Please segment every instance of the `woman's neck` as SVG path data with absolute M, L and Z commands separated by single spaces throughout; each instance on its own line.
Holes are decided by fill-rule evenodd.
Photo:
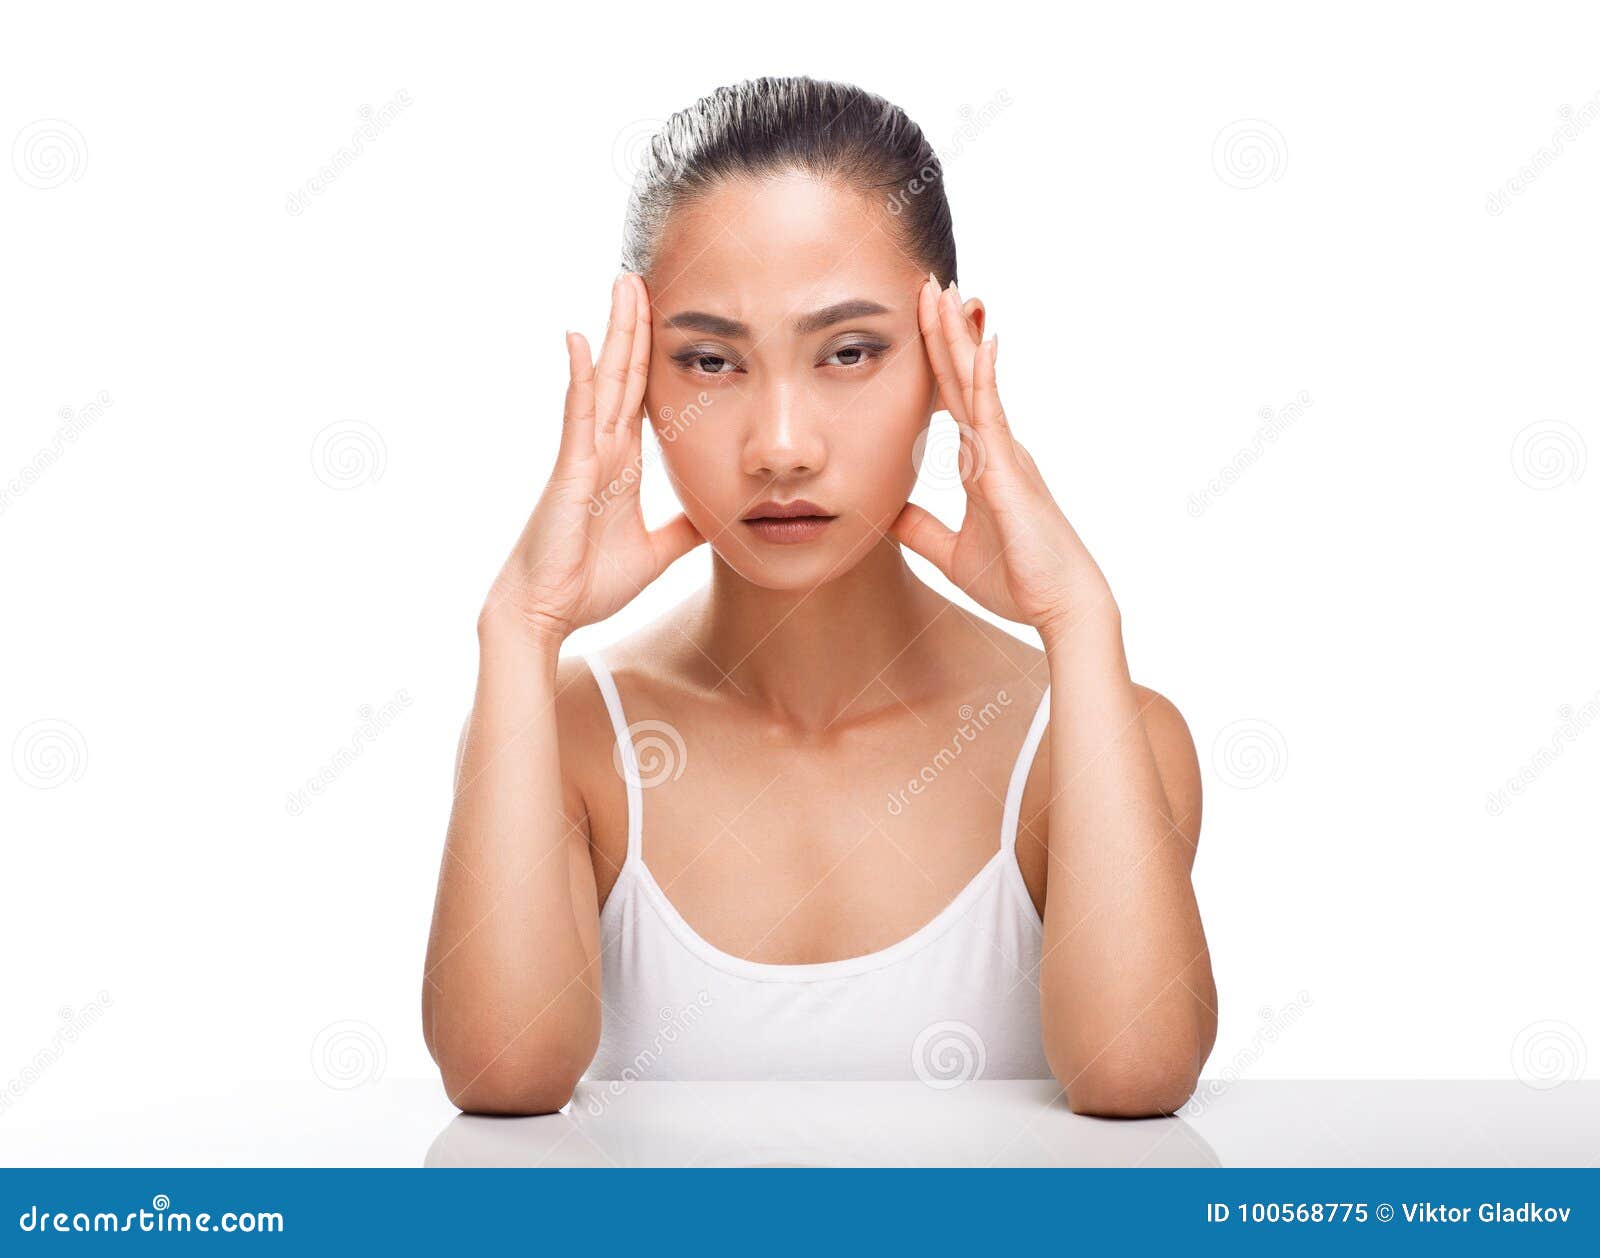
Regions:
M 689 629 L 713 688 L 730 690 L 798 728 L 819 732 L 845 717 L 928 692 L 942 664 L 949 663 L 948 635 L 960 629 L 946 613 L 955 608 L 913 575 L 898 545 L 884 538 L 859 562 L 837 578 L 803 591 L 772 590 L 751 583 L 714 555 L 712 579 L 689 617 Z

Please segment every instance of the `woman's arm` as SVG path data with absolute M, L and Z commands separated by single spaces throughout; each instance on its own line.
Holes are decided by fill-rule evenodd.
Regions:
M 1190 1096 L 1215 1037 L 1215 992 L 1206 943 L 1189 876 L 1200 819 L 1198 764 L 1186 725 L 1170 702 L 1130 682 L 1118 610 L 1102 572 L 1051 495 L 1032 456 L 1016 438 L 997 393 L 995 338 L 980 342 L 985 313 L 975 298 L 964 307 L 954 283 L 941 293 L 931 275 L 919 298 L 919 319 L 941 402 L 958 424 L 967 508 L 959 530 L 952 531 L 915 503 L 908 503 L 890 531 L 988 609 L 1039 630 L 1052 676 L 1048 857 L 1041 981 L 1041 1024 L 1046 1057 L 1076 1112 L 1130 1116 L 1173 1112 Z
M 597 364 L 580 333 L 567 334 L 569 381 L 556 462 L 544 491 L 492 587 L 478 621 L 480 659 L 476 698 L 464 737 L 424 974 L 423 1033 L 452 1100 L 464 1109 L 498 1113 L 546 1113 L 564 1106 L 597 1048 L 600 1028 L 597 894 L 590 857 L 588 815 L 580 793 L 562 779 L 562 752 L 573 753 L 558 737 L 557 696 L 585 665 L 559 661 L 560 645 L 574 629 L 609 617 L 702 539 L 682 513 L 658 530 L 646 529 L 639 503 L 642 407 L 649 360 L 649 298 L 641 277 L 627 272 L 614 282 L 606 337 Z
M 464 737 L 427 955 L 422 997 L 425 1037 L 452 1101 L 465 1110 L 496 1113 L 549 1113 L 564 1106 L 597 1047 L 600 1025 L 597 905 L 585 808 L 573 788 L 563 785 L 557 730 L 558 642 L 507 631 L 487 621 L 479 626 L 480 662 L 475 702 Z
M 1103 604 L 1070 625 L 1042 629 L 1051 678 L 1050 763 L 1051 783 L 1043 954 L 1040 974 L 1042 1024 L 1046 1054 L 1074 1112 L 1131 1117 L 1174 1112 L 1192 1095 L 1216 1034 L 1216 994 L 1205 937 L 1190 879 L 1200 823 L 1200 772 L 1192 740 L 1181 715 L 1165 698 L 1130 681 L 1117 611 L 1107 589 Z

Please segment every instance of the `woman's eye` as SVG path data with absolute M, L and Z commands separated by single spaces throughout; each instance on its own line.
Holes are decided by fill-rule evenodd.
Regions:
M 855 344 L 840 347 L 831 353 L 824 361 L 825 365 L 839 366 L 845 368 L 857 368 L 879 356 L 883 347 L 865 344 Z
M 691 352 L 675 356 L 675 361 L 686 368 L 705 375 L 719 375 L 730 374 L 737 369 L 735 364 L 725 356 L 709 353 L 697 353 Z

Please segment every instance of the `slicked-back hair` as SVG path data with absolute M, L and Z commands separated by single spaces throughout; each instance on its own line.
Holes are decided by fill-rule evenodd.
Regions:
M 671 116 L 650 140 L 635 174 L 625 222 L 622 265 L 645 276 L 650 273 L 663 231 L 673 210 L 728 182 L 796 171 L 835 181 L 880 201 L 886 215 L 885 229 L 919 271 L 933 271 L 941 286 L 956 278 L 956 250 L 940 160 L 921 130 L 899 107 L 856 86 L 801 77 L 763 77 L 720 88 Z

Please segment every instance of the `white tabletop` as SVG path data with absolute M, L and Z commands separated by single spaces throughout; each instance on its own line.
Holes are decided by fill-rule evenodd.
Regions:
M 1072 1115 L 1051 1081 L 972 1081 L 944 1091 L 919 1083 L 583 1083 L 562 1113 L 526 1119 L 459 1115 L 433 1080 L 386 1080 L 342 1092 L 317 1083 L 258 1083 L 228 1094 L 82 1109 L 71 1115 L 33 1095 L 0 1116 L 0 1163 L 16 1166 L 814 1166 L 1600 1166 L 1600 1082 L 1576 1082 L 1543 1091 L 1514 1081 L 1251 1081 L 1204 1083 L 1185 1113 L 1169 1118 L 1117 1122 Z

